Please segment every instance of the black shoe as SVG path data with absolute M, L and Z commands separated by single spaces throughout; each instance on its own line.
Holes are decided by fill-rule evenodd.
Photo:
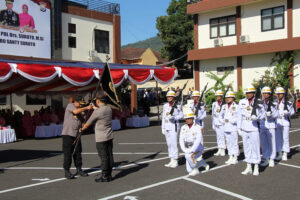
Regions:
M 112 177 L 111 176 L 107 176 L 107 177 L 102 176 L 99 178 L 95 179 L 95 182 L 108 182 L 112 181 Z
M 79 175 L 83 177 L 87 177 L 88 175 L 89 174 L 83 171 L 81 170 L 83 169 L 77 169 L 76 175 Z
M 74 176 L 70 171 L 71 170 L 65 170 L 65 178 L 70 179 L 74 179 L 75 178 L 75 174 Z

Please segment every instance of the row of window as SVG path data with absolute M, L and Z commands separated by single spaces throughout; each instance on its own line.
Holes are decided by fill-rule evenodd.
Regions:
M 94 29 L 94 39 L 95 51 L 97 51 L 99 53 L 109 54 L 109 31 L 105 31 L 97 29 Z M 68 44 L 69 48 L 76 48 L 76 38 L 73 34 L 72 36 L 68 36 Z M 68 33 L 76 34 L 76 24 L 69 23 L 68 26 Z
M 230 16 L 222 17 L 211 19 L 210 20 L 210 37 L 211 39 L 221 37 L 231 36 L 235 36 L 236 34 L 236 18 L 235 14 Z M 262 32 L 280 29 L 284 29 L 284 6 L 280 6 L 278 7 L 270 8 L 261 10 L 261 30 Z

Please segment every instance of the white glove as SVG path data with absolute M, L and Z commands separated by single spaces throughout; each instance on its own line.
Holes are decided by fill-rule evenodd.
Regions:
M 215 130 L 215 125 L 212 125 L 212 129 Z
M 174 116 L 173 115 L 169 115 L 167 116 L 168 120 L 173 120 L 174 118 Z
M 236 130 L 238 131 L 238 136 L 239 134 L 242 138 L 242 130 L 240 129 Z
M 162 134 L 165 135 L 165 129 L 162 129 Z
M 289 111 L 288 110 L 284 110 L 284 115 L 288 115 L 289 113 Z
M 266 112 L 267 117 L 270 117 L 271 116 L 271 112 L 267 111 L 269 112 Z
M 256 115 L 252 115 L 251 118 L 252 121 L 256 121 L 258 119 Z

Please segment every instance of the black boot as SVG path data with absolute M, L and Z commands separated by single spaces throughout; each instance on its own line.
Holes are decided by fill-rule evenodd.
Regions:
M 65 178 L 69 179 L 73 179 L 76 177 L 69 171 L 71 170 L 65 170 Z
M 99 178 L 95 179 L 95 182 L 108 182 L 112 181 L 112 176 L 103 176 L 103 175 Z
M 76 176 L 77 175 L 79 175 L 83 177 L 87 177 L 88 175 L 88 173 L 84 172 L 81 168 L 77 168 Z

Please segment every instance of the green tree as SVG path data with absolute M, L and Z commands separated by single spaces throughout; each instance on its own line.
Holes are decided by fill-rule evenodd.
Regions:
M 229 75 L 232 71 L 228 71 L 224 73 L 224 75 L 220 77 L 212 72 L 210 71 L 208 71 L 208 74 L 206 74 L 207 77 L 214 81 L 215 81 L 215 85 L 207 90 L 205 94 L 205 101 L 208 113 L 211 113 L 212 105 L 215 100 L 215 91 L 220 90 L 221 90 L 225 93 L 228 87 L 232 89 L 232 84 L 227 84 L 229 85 L 224 84 L 224 81 Z
M 172 60 L 180 57 L 187 53 L 187 51 L 193 49 L 193 16 L 186 13 L 187 1 L 185 0 L 172 0 L 167 10 L 167 16 L 161 16 L 157 18 L 156 26 L 159 32 L 158 35 L 163 43 L 164 44 L 161 50 L 162 56 L 170 60 Z M 181 59 L 175 62 L 175 66 L 179 68 L 183 68 L 183 63 L 187 60 L 186 59 Z

